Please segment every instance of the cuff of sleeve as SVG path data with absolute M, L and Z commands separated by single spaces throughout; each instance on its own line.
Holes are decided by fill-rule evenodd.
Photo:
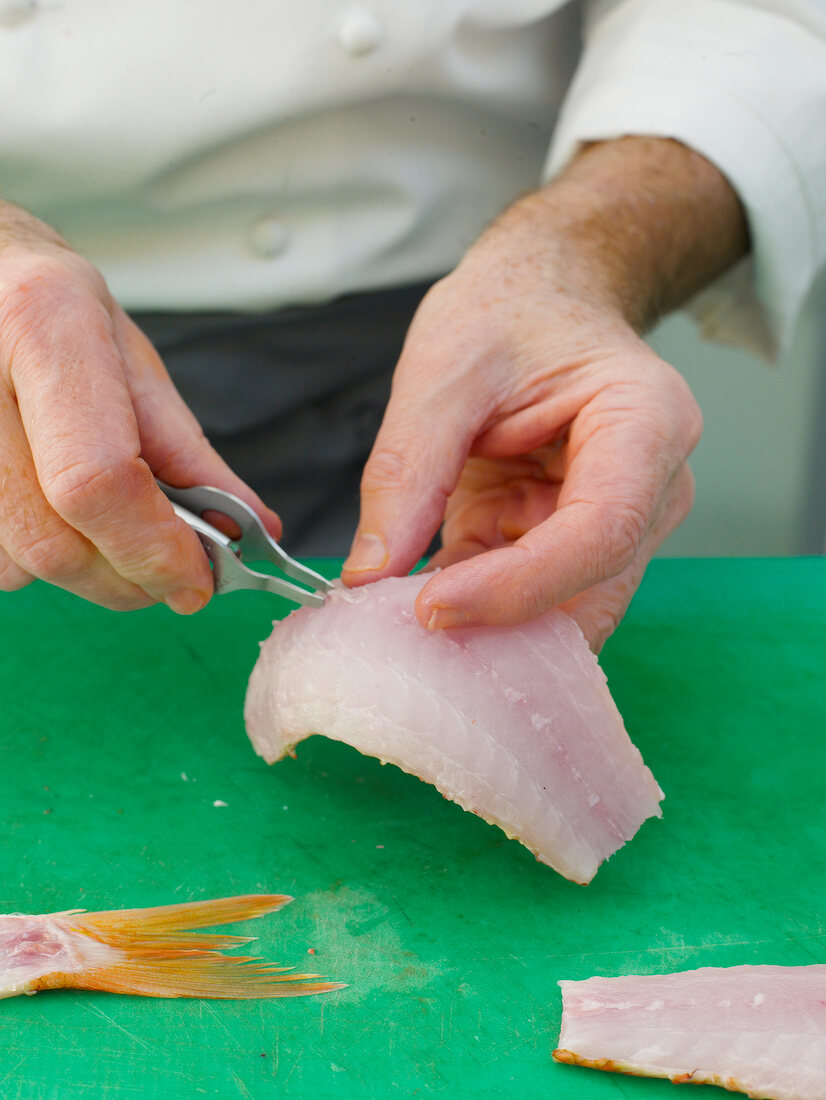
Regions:
M 826 46 L 801 28 L 775 16 L 747 10 L 745 24 L 757 19 L 761 47 L 772 54 L 768 72 L 761 72 L 761 50 L 751 49 L 743 26 L 717 22 L 714 49 L 707 53 L 680 33 L 685 18 L 707 24 L 712 8 L 724 12 L 732 24 L 731 5 L 717 0 L 692 0 L 666 35 L 662 17 L 667 9 L 674 10 L 671 0 L 657 0 L 657 33 L 648 35 L 644 18 L 623 21 L 616 10 L 604 26 L 595 27 L 559 122 L 545 173 L 547 178 L 562 169 L 583 142 L 642 135 L 675 138 L 706 157 L 728 178 L 745 206 L 752 239 L 752 254 L 688 304 L 705 336 L 742 346 L 773 360 L 787 351 L 800 311 L 826 251 Z M 733 59 L 727 51 L 726 30 L 739 44 L 740 56 Z M 643 16 L 650 5 L 645 2 L 624 5 Z M 782 31 L 791 40 L 777 44 Z M 769 37 L 766 19 L 774 25 Z

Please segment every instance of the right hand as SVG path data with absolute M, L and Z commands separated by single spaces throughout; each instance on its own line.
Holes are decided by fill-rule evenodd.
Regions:
M 102 275 L 45 225 L 11 204 L 0 203 L 0 590 L 13 591 L 39 578 L 113 610 L 132 610 L 162 601 L 179 614 L 199 610 L 213 594 L 209 563 L 197 536 L 175 513 L 153 477 L 178 486 L 208 483 L 231 491 L 252 505 L 275 537 L 280 537 L 280 521 L 216 454 L 176 390 L 152 344 L 111 297 Z

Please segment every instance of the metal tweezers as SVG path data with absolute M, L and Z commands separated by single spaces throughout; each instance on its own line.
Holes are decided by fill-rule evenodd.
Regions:
M 247 589 L 266 591 L 282 596 L 297 603 L 317 607 L 323 605 L 326 593 L 334 587 L 329 580 L 291 558 L 269 534 L 252 508 L 234 494 L 209 486 L 176 488 L 158 481 L 158 485 L 171 502 L 176 513 L 197 533 L 212 564 L 214 589 L 215 594 Z M 236 523 L 242 533 L 238 539 L 232 539 L 202 518 L 203 513 L 210 510 L 226 515 Z M 277 566 L 287 576 L 309 587 L 302 587 L 280 577 L 258 572 L 248 567 L 244 561 L 262 562 L 266 561 Z

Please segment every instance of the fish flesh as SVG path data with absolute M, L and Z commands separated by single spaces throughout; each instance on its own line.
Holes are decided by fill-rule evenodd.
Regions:
M 273 912 L 294 899 L 285 895 L 249 895 L 150 908 L 93 912 L 73 910 L 40 915 L 0 914 L 0 998 L 59 988 L 77 988 L 160 997 L 253 998 L 302 995 L 326 992 L 343 986 L 318 979 L 320 975 L 295 973 L 252 957 L 222 955 L 220 950 L 251 942 L 252 937 L 187 932 L 183 930 L 237 922 Z
M 301 608 L 276 625 L 251 674 L 245 705 L 246 729 L 257 752 L 270 764 L 288 754 L 299 741 L 315 733 L 339 740 L 430 782 L 444 795 L 520 840 L 542 861 L 575 882 L 589 883 L 602 861 L 631 839 L 648 816 L 659 815 L 662 792 L 626 732 L 603 673 L 574 620 L 556 609 L 525 625 L 428 631 L 415 620 L 414 601 L 427 576 L 418 575 L 387 578 L 356 589 L 334 588 L 321 608 Z
M 559 1047 L 552 1055 L 557 1061 L 635 1075 L 670 1078 L 674 1082 L 709 1083 L 762 1100 L 824 1100 L 826 1096 L 826 964 L 798 966 L 744 965 L 727 968 L 705 968 L 663 975 L 588 978 L 582 981 L 562 981 L 563 1011 Z

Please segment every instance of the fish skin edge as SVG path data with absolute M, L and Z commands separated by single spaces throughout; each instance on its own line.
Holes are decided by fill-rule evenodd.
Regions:
M 628 1062 L 621 1062 L 610 1059 L 591 1059 L 580 1057 L 574 1052 L 564 1048 L 557 1048 L 552 1053 L 553 1060 L 558 1063 L 632 1076 L 666 1079 L 675 1084 L 691 1083 L 701 1085 L 705 1084 L 718 1086 L 730 1091 L 743 1093 L 752 1100 L 767 1100 L 764 1093 L 749 1092 L 743 1084 L 732 1077 L 725 1078 L 713 1073 L 704 1073 L 700 1068 L 690 1072 L 671 1075 L 653 1072 Z

